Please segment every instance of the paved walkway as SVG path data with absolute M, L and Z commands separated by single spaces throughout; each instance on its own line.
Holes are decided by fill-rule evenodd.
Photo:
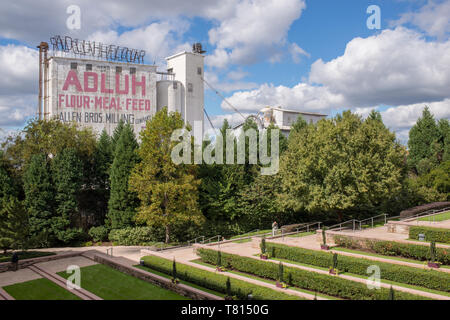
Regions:
M 395 233 L 388 232 L 386 225 L 381 227 L 371 229 L 359 230 L 354 231 L 350 230 L 346 230 L 340 231 L 336 230 L 332 230 L 333 233 L 338 233 L 343 235 L 354 236 L 362 237 L 370 239 L 374 239 L 388 241 L 394 241 L 409 244 L 416 244 L 420 245 L 429 246 L 429 242 L 425 242 L 410 240 L 408 240 L 409 234 Z M 436 247 L 445 248 L 450 248 L 450 244 L 446 244 L 436 243 Z
M 5 290 L 0 287 L 0 300 L 15 300 L 15 298 L 8 294 Z
M 277 243 L 295 247 L 299 247 L 307 249 L 321 251 L 319 242 L 317 242 L 316 235 L 312 235 L 307 237 L 299 238 L 287 237 L 274 239 L 272 240 L 266 240 L 269 242 Z M 392 264 L 401 265 L 423 269 L 432 269 L 422 263 L 417 261 L 417 263 L 378 257 L 356 253 L 353 253 L 331 249 L 330 252 L 336 253 L 340 255 L 349 256 L 375 261 L 384 262 Z M 450 273 L 450 268 L 440 268 L 438 269 L 433 269 L 433 270 L 441 272 Z
M 237 244 L 221 245 L 220 251 L 235 254 L 259 260 L 259 258 L 254 256 L 260 252 L 258 248 L 254 248 L 248 243 L 243 244 Z M 430 293 L 423 291 L 417 290 L 396 285 L 392 285 L 393 288 L 397 290 L 435 299 L 440 300 L 450 300 L 450 297 L 437 294 Z M 284 265 L 304 270 L 329 275 L 328 271 L 326 271 L 310 267 L 301 266 L 296 264 L 288 263 L 283 263 Z M 361 278 L 347 275 L 344 274 L 336 276 L 342 278 L 349 280 L 366 284 L 366 279 Z M 390 288 L 391 286 L 390 284 L 380 283 L 381 287 Z M 274 263 L 278 264 L 280 262 L 275 260 L 267 260 L 267 263 Z M 209 247 L 211 249 L 219 250 L 217 246 L 213 247 Z
M 153 255 L 161 257 L 172 260 L 175 256 L 176 261 L 200 269 L 216 273 L 218 273 L 214 267 L 207 267 L 190 261 L 194 260 L 199 258 L 195 253 L 193 248 L 188 248 L 186 249 L 173 250 L 170 252 L 160 252 L 148 251 L 148 253 L 143 253 L 143 255 Z M 316 297 L 314 295 L 290 289 L 286 289 L 278 288 L 273 284 L 228 272 L 220 272 L 220 274 L 226 276 L 264 287 L 268 288 L 291 295 L 298 296 L 307 299 L 312 300 Z M 317 300 L 329 300 L 329 299 L 321 297 L 317 297 Z M 233 243 L 222 245 L 223 246 L 228 246 Z

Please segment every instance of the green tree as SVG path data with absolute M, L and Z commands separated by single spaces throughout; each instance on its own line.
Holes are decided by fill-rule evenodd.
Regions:
M 405 151 L 395 138 L 395 134 L 391 133 L 379 120 L 368 119 L 364 122 L 359 116 L 348 111 L 331 119 L 320 120 L 316 125 L 310 124 L 290 134 L 288 148 L 281 158 L 280 169 L 282 191 L 279 195 L 281 205 L 296 212 L 305 212 L 311 215 L 326 213 L 325 219 L 336 220 L 342 220 L 345 216 L 357 216 L 372 215 L 375 211 L 388 210 L 390 205 L 401 190 L 405 174 L 404 165 Z
M 96 224 L 103 224 L 108 210 L 108 204 L 110 193 L 110 171 L 113 159 L 112 144 L 111 139 L 105 130 L 103 130 L 97 143 L 96 149 L 94 153 L 93 178 L 95 194 L 96 220 Z
M 439 143 L 440 133 L 435 120 L 428 107 L 425 107 L 421 116 L 416 123 L 411 129 L 409 133 L 409 137 L 408 146 L 409 150 L 408 161 L 408 165 L 413 169 L 420 174 L 426 174 L 437 165 L 439 160 L 437 154 L 440 148 L 436 145 Z
M 53 237 L 52 222 L 55 215 L 54 210 L 55 205 L 54 198 L 55 190 L 51 178 L 49 164 L 44 154 L 37 154 L 32 156 L 31 161 L 25 173 L 24 178 L 25 205 L 29 213 L 30 233 L 37 246 L 49 246 L 52 242 Z
M 138 151 L 142 161 L 135 166 L 130 178 L 130 189 L 137 194 L 141 202 L 137 216 L 137 220 L 150 226 L 161 225 L 165 227 L 165 242 L 169 243 L 171 239 L 171 228 L 176 225 L 187 223 L 199 225 L 203 222 L 204 218 L 198 206 L 198 188 L 200 181 L 196 179 L 194 166 L 187 164 L 175 164 L 171 157 L 173 148 L 181 142 L 171 140 L 172 133 L 176 130 L 184 128 L 184 122 L 179 113 L 167 113 L 167 107 L 155 114 L 153 118 L 147 122 L 145 129 L 141 131 L 140 137 L 142 142 Z
M 52 221 L 52 225 L 53 231 L 58 240 L 66 244 L 76 239 L 82 233 L 81 229 L 73 227 L 74 223 L 81 220 L 78 208 L 78 197 L 81 187 L 83 175 L 83 166 L 82 162 L 74 149 L 64 149 L 52 160 L 51 169 L 55 192 L 54 196 L 56 208 L 56 215 Z
M 138 145 L 133 130 L 128 123 L 123 129 L 115 147 L 114 158 L 111 168 L 110 175 L 110 196 L 108 208 L 109 208 L 107 218 L 112 229 L 118 229 L 133 225 L 137 206 L 139 205 L 139 201 L 135 192 L 130 191 L 129 186 L 129 180 L 131 172 L 140 159 L 137 153 Z
M 29 226 L 28 214 L 21 201 L 11 195 L 0 199 L 0 248 L 4 250 L 4 254 L 9 249 L 21 249 L 23 250 L 28 248 Z
M 111 137 L 111 148 L 114 155 L 115 149 L 116 147 L 123 130 L 124 130 L 125 126 L 125 124 L 123 120 L 121 118 L 113 133 Z

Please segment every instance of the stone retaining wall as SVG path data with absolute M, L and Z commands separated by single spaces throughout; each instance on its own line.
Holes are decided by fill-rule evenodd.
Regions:
M 21 269 L 26 268 L 31 265 L 38 263 L 50 261 L 78 256 L 82 254 L 82 252 L 78 252 L 74 251 L 75 252 L 71 252 L 53 255 L 33 258 L 27 259 L 19 260 L 18 269 Z M 12 271 L 14 270 L 13 265 L 11 262 L 2 262 L 4 263 L 0 263 L 0 272 Z
M 173 284 L 171 280 L 161 276 L 133 267 L 123 264 L 110 258 L 104 257 L 99 255 L 95 255 L 93 260 L 99 263 L 107 265 L 119 271 L 163 288 L 174 292 L 194 300 L 223 300 L 223 298 L 189 286 L 182 284 Z

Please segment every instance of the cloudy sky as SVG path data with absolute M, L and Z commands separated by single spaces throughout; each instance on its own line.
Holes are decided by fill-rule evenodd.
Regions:
M 192 42 L 201 42 L 207 51 L 205 78 L 225 96 L 231 104 L 245 114 L 255 114 L 265 105 L 277 106 L 304 111 L 325 113 L 332 116 L 348 108 L 365 116 L 373 109 L 380 111 L 386 124 L 397 133 L 398 138 L 405 143 L 410 129 L 427 104 L 437 119 L 450 117 L 450 0 L 347 0 L 343 1 L 327 0 L 126 0 L 93 1 L 83 0 L 16 0 L 2 4 L 0 15 L 0 66 L 2 73 L 0 80 L 0 136 L 21 128 L 29 118 L 35 116 L 37 99 L 38 55 L 36 47 L 40 41 L 48 41 L 51 36 L 58 34 L 122 45 L 146 50 L 146 63 L 157 63 L 164 70 L 164 57 L 182 50 L 190 50 Z M 206 90 L 205 108 L 218 128 L 225 117 L 237 124 L 241 119 L 214 91 Z M 72 30 L 67 27 L 68 7 L 76 4 L 81 10 L 81 29 Z M 371 15 L 366 9 L 375 4 L 381 9 L 381 29 L 369 29 L 366 22 Z

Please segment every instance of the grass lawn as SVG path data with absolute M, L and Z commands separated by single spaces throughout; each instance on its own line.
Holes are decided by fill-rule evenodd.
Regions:
M 332 250 L 347 252 L 352 253 L 359 254 L 367 256 L 378 257 L 393 260 L 401 261 L 419 264 L 425 264 L 426 262 L 427 261 L 423 261 L 406 258 L 400 257 L 389 256 L 363 251 L 338 247 L 333 247 Z M 450 266 L 445 265 L 441 265 L 441 268 L 445 268 L 450 269 Z
M 244 237 L 260 235 L 270 233 L 273 231 L 270 229 L 266 229 L 268 230 L 261 230 L 257 232 L 243 234 L 234 236 L 230 238 L 230 240 L 239 238 Z
M 419 218 L 418 220 L 421 221 L 436 221 L 436 222 L 448 220 L 450 219 L 450 211 L 448 211 L 432 216 Z
M 312 235 L 316 233 L 317 232 L 303 232 L 301 233 L 300 233 L 292 235 L 288 235 L 287 237 L 302 237 Z
M 3 289 L 16 299 L 19 300 L 82 300 L 68 291 L 47 279 L 43 278 L 38 279 L 3 287 Z
M 173 292 L 159 287 L 144 281 L 123 273 L 105 265 L 99 264 L 81 268 L 81 287 L 89 291 L 105 300 L 189 300 L 189 299 Z M 57 274 L 65 278 L 71 276 L 64 271 Z
M 20 260 L 39 257 L 45 256 L 54 255 L 56 254 L 52 252 L 28 251 L 21 251 L 23 252 L 18 252 L 18 255 Z M 2 253 L 0 255 L 0 263 L 3 262 L 11 262 L 12 252 L 8 252 L 6 255 Z
M 226 297 L 226 294 L 209 289 L 205 288 L 193 283 L 182 280 L 180 280 L 180 283 L 184 284 L 191 287 L 222 297 Z M 137 265 L 133 266 L 135 267 L 163 277 L 168 279 L 172 279 L 172 276 L 150 268 L 145 266 Z

